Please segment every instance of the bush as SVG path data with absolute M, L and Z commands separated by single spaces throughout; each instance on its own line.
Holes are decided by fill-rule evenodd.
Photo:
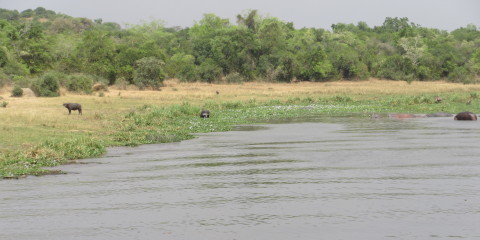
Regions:
M 66 86 L 67 90 L 74 92 L 80 92 L 88 94 L 92 93 L 92 90 L 93 80 L 92 76 L 81 74 L 76 74 L 78 75 L 74 75 L 70 76 L 67 82 Z
M 245 80 L 245 78 L 240 74 L 236 72 L 228 74 L 225 78 L 225 81 L 228 83 L 232 83 L 236 84 L 243 83 Z
M 1 107 L 6 108 L 8 104 L 8 102 L 3 101 L 0 105 Z
M 222 70 L 221 67 L 217 66 L 212 59 L 207 59 L 207 60 L 203 62 L 198 66 L 197 71 L 200 81 L 205 82 L 211 83 L 219 79 L 222 74 Z
M 4 87 L 10 80 L 9 76 L 4 73 L 4 72 L 0 70 L 0 88 Z
M 162 61 L 154 57 L 146 57 L 136 61 L 136 68 L 134 74 L 134 84 L 138 86 L 141 90 L 147 87 L 151 87 L 158 90 L 163 84 L 163 80 L 166 79 L 162 69 L 163 63 Z
M 16 75 L 12 77 L 12 82 L 17 86 L 21 88 L 30 88 L 31 85 L 33 80 L 29 78 L 23 77 L 25 76 Z
M 96 92 L 101 91 L 109 92 L 108 91 L 108 87 L 107 85 L 103 83 L 98 82 L 96 83 L 92 86 L 92 90 Z
M 434 79 L 433 74 L 430 68 L 426 66 L 419 66 L 416 70 L 416 74 L 419 80 L 427 80 Z
M 118 89 L 125 90 L 126 90 L 128 85 L 129 85 L 129 82 L 123 78 L 119 78 L 115 81 L 115 85 Z
M 55 97 L 60 95 L 59 92 L 60 87 L 59 80 L 52 74 L 48 74 L 48 73 L 44 75 L 39 79 L 32 85 L 32 89 L 37 96 L 44 97 Z
M 19 62 L 15 61 L 9 61 L 3 66 L 3 70 L 6 74 L 13 75 L 19 75 L 24 76 L 30 73 L 28 69 L 27 66 Z
M 388 57 L 380 63 L 379 70 L 377 73 L 377 77 L 382 78 L 393 80 L 403 80 L 407 79 L 409 74 L 413 73 L 413 65 L 410 60 L 399 55 L 396 55 Z
M 184 82 L 191 82 L 196 80 L 197 78 L 195 71 L 195 63 L 194 65 L 195 58 L 194 56 L 181 53 L 177 53 L 170 58 L 165 66 L 165 71 L 167 75 L 171 78 L 177 78 Z
M 469 72 L 467 68 L 463 67 L 455 67 L 453 71 L 449 73 L 448 78 L 448 80 L 452 82 L 465 83 L 474 83 L 475 81 L 475 75 L 470 72 Z
M 12 95 L 10 96 L 15 97 L 21 97 L 23 96 L 23 92 L 22 88 L 18 87 L 20 86 L 15 86 L 12 91 Z

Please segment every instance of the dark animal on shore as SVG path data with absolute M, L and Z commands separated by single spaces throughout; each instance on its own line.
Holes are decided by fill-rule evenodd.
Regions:
M 69 112 L 69 116 L 70 115 L 72 110 L 78 110 L 79 114 L 82 115 L 82 108 L 80 104 L 76 103 L 64 103 L 63 106 L 67 108 Z
M 454 115 L 452 114 L 443 112 L 440 112 L 436 113 L 428 114 L 425 116 L 430 117 L 450 117 Z
M 217 96 L 219 93 L 218 89 L 216 92 Z
M 454 120 L 477 120 L 477 115 L 471 112 L 461 112 L 457 114 L 454 118 Z
M 207 110 L 202 110 L 200 114 L 200 117 L 203 118 L 209 118 L 210 112 Z

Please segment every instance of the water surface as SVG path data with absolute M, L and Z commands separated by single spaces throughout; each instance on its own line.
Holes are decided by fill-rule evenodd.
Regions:
M 450 118 L 432 118 L 397 120 L 381 119 L 376 120 L 345 117 L 339 119 L 331 118 L 318 118 L 284 123 L 238 127 L 236 131 L 202 134 L 196 139 L 175 143 L 142 146 L 133 148 L 111 148 L 103 158 L 82 160 L 78 163 L 60 167 L 68 174 L 0 181 L 0 239 L 206 239 L 213 240 L 240 239 L 274 239 L 278 240 L 307 239 L 480 239 L 480 122 L 454 121 Z

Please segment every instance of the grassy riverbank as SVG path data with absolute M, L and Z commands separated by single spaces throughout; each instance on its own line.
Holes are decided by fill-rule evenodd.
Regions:
M 78 95 L 67 93 L 55 98 L 11 98 L 7 89 L 0 93 L 0 102 L 7 102 L 7 108 L 0 108 L 0 177 L 43 174 L 48 172 L 44 167 L 61 164 L 77 159 L 101 156 L 108 146 L 134 146 L 139 144 L 169 142 L 193 138 L 192 133 L 229 130 L 235 124 L 260 122 L 270 119 L 286 118 L 309 115 L 358 113 L 366 117 L 374 113 L 396 113 L 401 112 L 418 113 L 448 112 L 453 113 L 464 111 L 480 112 L 480 85 L 468 85 L 439 82 L 412 82 L 370 80 L 359 82 L 298 83 L 284 84 L 262 83 L 247 83 L 238 85 L 185 84 L 169 81 L 161 91 L 111 90 L 103 94 L 87 95 Z M 65 102 L 80 102 L 83 107 L 83 115 L 79 115 L 76 111 L 69 115 L 67 110 L 61 105 Z M 200 119 L 198 115 L 201 109 L 209 109 L 212 113 L 210 119 Z M 443 100 L 439 103 L 435 103 L 435 96 L 440 96 Z

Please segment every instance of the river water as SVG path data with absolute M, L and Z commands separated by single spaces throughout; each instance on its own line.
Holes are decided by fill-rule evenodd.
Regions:
M 103 158 L 82 160 L 77 164 L 60 166 L 67 174 L 0 181 L 0 240 L 18 239 L 180 239 L 237 240 L 346 239 L 480 239 L 480 123 L 476 121 L 455 121 L 450 118 L 427 118 L 396 120 L 384 119 L 365 119 L 353 117 L 331 118 L 320 117 L 279 123 L 238 127 L 230 132 L 201 134 L 196 139 L 175 143 L 142 146 L 133 148 L 111 148 Z

